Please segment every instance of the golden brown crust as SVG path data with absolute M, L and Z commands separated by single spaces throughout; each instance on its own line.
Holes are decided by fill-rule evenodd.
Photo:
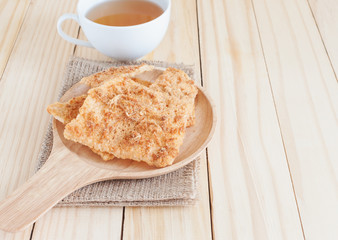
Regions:
M 67 125 L 71 120 L 75 119 L 79 112 L 79 108 L 82 106 L 84 101 L 87 96 L 87 94 L 70 99 L 68 102 L 62 103 L 63 102 L 58 102 L 51 104 L 47 107 L 47 111 L 52 115 L 59 121 Z M 144 65 L 127 67 L 126 66 L 110 69 L 111 71 L 107 70 L 106 72 L 117 74 L 135 75 L 145 71 L 151 70 L 153 67 L 148 65 L 142 64 Z M 105 161 L 111 160 L 116 157 L 112 154 L 108 153 L 99 151 L 91 148 L 92 151 L 97 154 Z M 145 86 L 150 86 L 151 83 L 137 78 L 133 78 L 133 80 Z M 87 81 L 88 85 L 94 86 L 99 83 L 92 82 L 90 76 L 84 79 L 83 82 Z M 101 78 L 102 81 L 105 78 Z
M 131 78 L 132 80 L 138 83 L 147 87 L 149 87 L 152 83 L 148 81 L 137 78 L 133 78 L 135 77 Z
M 47 111 L 52 115 L 59 121 L 65 124 L 69 123 L 71 120 L 75 119 L 79 112 L 79 108 L 82 106 L 84 101 L 87 96 L 86 94 L 71 99 L 67 102 L 61 103 L 63 102 L 57 102 L 48 106 Z M 93 152 L 101 156 L 102 159 L 106 161 L 111 160 L 115 158 L 112 154 L 101 152 L 94 149 L 91 149 Z
M 136 75 L 144 72 L 153 70 L 155 66 L 144 64 L 143 62 L 143 64 L 132 66 L 111 67 L 101 72 L 96 73 L 87 77 L 82 78 L 80 82 L 84 84 L 89 85 L 91 88 L 100 86 L 100 85 L 106 81 L 111 79 L 116 75 L 118 75 L 126 77 L 132 77 L 136 76 Z
M 150 88 L 158 91 L 162 91 L 172 97 L 178 98 L 181 101 L 187 104 L 189 117 L 187 123 L 187 127 L 193 126 L 195 123 L 195 98 L 198 92 L 198 90 L 193 81 L 186 73 L 181 70 L 173 68 L 167 68 L 155 81 L 150 87 Z
M 182 144 L 185 132 L 185 128 L 188 117 L 186 104 L 180 102 L 166 94 L 150 89 L 127 78 L 119 76 L 105 83 L 101 86 L 90 90 L 77 118 L 66 125 L 64 133 L 66 138 L 83 144 L 100 151 L 111 153 L 115 156 L 124 159 L 132 159 L 138 161 L 144 161 L 148 164 L 153 166 L 162 167 L 172 164 L 173 160 L 178 154 L 179 146 Z
M 105 161 L 109 161 L 114 159 L 115 157 L 114 155 L 106 152 L 102 152 L 97 150 L 93 148 L 90 148 L 93 152 L 97 154 Z
M 82 96 L 75 97 L 71 99 L 67 102 L 58 102 L 51 104 L 47 107 L 47 111 L 56 118 L 56 119 L 65 124 L 69 123 L 72 119 L 76 118 L 79 112 L 79 108 L 82 106 L 84 101 L 87 96 L 88 95 L 80 95 Z
M 194 100 L 198 91 L 192 80 L 181 70 L 169 68 L 152 83 L 133 77 L 142 72 L 152 70 L 154 66 L 143 65 L 115 68 L 111 68 L 83 79 L 80 81 L 92 87 L 86 95 L 76 97 L 65 103 L 57 103 L 49 105 L 47 110 L 57 119 L 66 124 L 64 134 L 66 138 L 88 146 L 105 161 L 111 160 L 116 156 L 123 159 L 132 159 L 138 161 L 143 161 L 152 166 L 163 167 L 170 165 L 178 154 L 180 146 L 183 142 L 186 127 L 194 125 L 195 119 L 195 113 Z
M 65 124 L 69 123 L 72 119 L 76 118 L 77 114 L 79 113 L 79 109 L 82 105 L 84 101 L 87 96 L 87 94 L 79 96 L 78 96 L 71 99 L 67 102 L 57 102 L 49 105 L 47 108 L 48 113 L 52 115 L 59 121 Z M 150 82 L 136 78 L 132 78 L 132 80 L 141 84 L 145 86 L 150 86 L 151 84 Z

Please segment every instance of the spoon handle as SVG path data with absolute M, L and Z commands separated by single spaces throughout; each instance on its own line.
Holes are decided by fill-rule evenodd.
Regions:
M 40 170 L 24 184 L 15 191 L 0 203 L 0 229 L 6 231 L 13 232 L 22 230 L 34 222 L 41 216 L 66 196 L 75 190 L 79 188 L 99 180 L 101 175 L 99 169 L 91 167 L 71 155 L 70 151 L 64 150 L 54 149 L 48 160 Z

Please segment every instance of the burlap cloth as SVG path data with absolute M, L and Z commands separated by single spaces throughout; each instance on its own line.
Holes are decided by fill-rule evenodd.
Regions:
M 66 206 L 160 206 L 191 205 L 196 201 L 198 193 L 197 186 L 199 167 L 199 159 L 195 159 L 191 163 L 176 171 L 157 177 L 135 180 L 112 180 L 95 183 L 82 188 L 72 193 L 58 203 L 57 206 L 61 207 Z M 59 98 L 73 85 L 78 82 L 81 78 L 102 70 L 112 66 L 139 64 L 143 62 L 160 67 L 175 67 L 183 70 L 194 79 L 193 67 L 181 64 L 170 64 L 165 62 L 155 61 L 126 62 L 122 63 L 114 62 L 101 62 L 80 58 L 72 57 L 67 65 L 66 71 L 59 94 Z M 50 121 L 38 158 L 37 171 L 43 165 L 50 155 L 53 140 L 51 122 Z

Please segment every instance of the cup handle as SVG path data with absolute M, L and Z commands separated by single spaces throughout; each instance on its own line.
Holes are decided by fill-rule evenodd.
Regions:
M 93 48 L 93 46 L 87 41 L 80 40 L 69 36 L 62 30 L 62 26 L 61 26 L 64 20 L 71 19 L 75 20 L 80 26 L 78 16 L 75 14 L 63 14 L 58 20 L 57 25 L 57 29 L 60 36 L 67 41 L 68 41 L 77 45 Z

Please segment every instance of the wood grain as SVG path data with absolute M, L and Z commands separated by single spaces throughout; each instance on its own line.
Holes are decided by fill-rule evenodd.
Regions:
M 335 71 L 336 77 L 337 79 L 338 67 L 338 44 L 337 46 L 338 38 L 338 31 L 336 26 L 338 25 L 338 14 L 337 16 L 338 8 L 338 2 L 334 0 L 308 0 L 311 10 L 316 22 L 318 30 L 321 36 L 323 43 L 324 44 L 332 65 Z
M 208 149 L 209 164 L 212 193 L 212 206 L 214 239 L 303 239 L 301 224 L 298 214 L 289 172 L 269 84 L 268 78 L 261 49 L 252 6 L 250 1 L 216 1 L 212 2 L 198 1 L 203 81 L 208 92 L 212 94 L 216 103 L 220 123 L 216 129 L 216 134 Z
M 153 208 L 126 208 L 124 224 L 122 208 L 61 208 L 53 209 L 36 223 L 32 239 L 120 239 L 122 226 L 124 239 L 172 239 L 193 238 L 212 239 L 210 216 L 212 217 L 214 239 L 303 239 L 302 224 L 306 239 L 335 239 L 338 235 L 337 184 L 338 180 L 337 151 L 337 90 L 336 77 L 338 62 L 336 23 L 337 2 L 333 0 L 240 0 L 204 1 L 198 0 L 198 22 L 195 0 L 180 1 L 174 0 L 172 18 L 168 33 L 159 47 L 144 58 L 196 64 L 196 80 L 200 82 L 199 53 L 197 23 L 199 23 L 202 71 L 204 85 L 215 100 L 219 117 L 218 133 L 208 149 L 210 184 L 211 216 L 209 212 L 208 178 L 206 154 L 202 159 L 200 182 L 201 201 L 195 207 Z M 63 0 L 57 2 L 37 0 L 0 0 L 0 29 L 4 34 L 0 38 L 0 133 L 0 201 L 12 192 L 33 174 L 40 145 L 49 117 L 45 110 L 46 105 L 56 100 L 57 92 L 68 57 L 72 55 L 75 46 L 58 37 L 55 28 L 57 19 L 62 13 L 75 12 L 75 2 Z M 109 59 L 94 50 L 76 46 L 75 55 L 100 60 Z M 0 232 L 0 239 L 30 239 L 30 230 L 15 234 Z M 72 21 L 65 23 L 65 30 L 75 37 L 79 27 Z M 297 198 L 293 196 L 292 186 L 287 162 L 290 168 Z
M 0 76 L 2 76 L 11 53 L 16 39 L 28 8 L 30 0 L 24 1 L 20 0 L 12 1 L 2 0 L 0 3 L 0 32 L 7 34 L 1 34 L 0 39 Z M 27 229 L 26 231 L 19 233 L 6 233 L 0 230 L 0 239 L 8 240 L 13 239 L 29 239 L 30 235 L 31 229 Z
M 68 194 L 75 190 L 99 179 L 104 176 L 104 170 L 99 169 L 87 164 L 70 151 L 63 145 L 61 140 L 54 135 L 54 146 L 51 154 L 48 160 L 41 169 L 22 186 L 16 190 L 4 200 L 0 202 L 0 229 L 11 232 L 21 231 L 31 224 L 42 215 Z
M 178 207 L 144 207 L 126 208 L 125 213 L 125 218 L 123 232 L 123 239 L 192 239 L 201 240 L 212 239 L 209 205 L 208 187 L 206 165 L 206 155 L 202 155 L 200 160 L 201 162 L 201 170 L 199 178 L 199 202 L 194 206 Z
M 121 239 L 121 233 L 123 213 L 123 207 L 103 207 L 105 208 L 96 207 L 90 208 L 54 208 L 49 211 L 46 216 L 37 221 L 34 229 L 33 240 L 43 240 L 51 238 L 55 232 L 55 240 L 61 239 L 65 240 L 88 239 Z M 106 57 L 94 49 L 71 45 L 74 46 L 74 55 L 95 60 L 102 60 L 106 61 L 111 59 Z M 79 31 L 79 28 L 73 28 L 71 33 L 68 29 L 68 31 L 72 36 L 76 36 Z M 59 16 L 63 13 L 71 12 L 75 13 L 75 9 L 64 9 L 59 5 L 63 12 Z M 63 222 L 68 222 L 69 229 L 65 232 Z M 81 30 L 78 39 L 86 39 Z M 92 218 L 79 218 L 79 216 L 96 216 Z M 67 22 L 63 25 L 66 29 L 71 23 L 71 22 Z M 68 52 L 67 57 L 72 56 Z M 67 60 L 62 64 L 66 65 Z M 66 42 L 63 38 L 61 41 Z M 98 218 L 102 219 L 103 221 L 98 220 Z M 86 228 L 86 232 L 82 230 Z M 52 102 L 51 100 L 48 104 Z
M 0 36 L 0 75 L 1 77 L 5 68 L 10 55 L 23 22 L 24 18 L 29 6 L 30 0 L 13 0 L 9 1 L 5 0 L 0 0 L 0 32 L 2 33 Z
M 70 207 L 65 208 L 54 208 L 43 217 L 35 227 L 34 230 L 32 239 L 65 240 L 72 240 L 79 239 L 83 240 L 102 239 L 117 240 L 121 239 L 121 229 L 122 221 L 121 208 L 105 207 L 75 208 Z
M 30 228 L 25 231 L 20 232 L 16 233 L 14 233 L 4 232 L 0 230 L 0 239 L 3 240 L 30 240 L 30 237 L 32 229 Z
M 75 4 L 68 1 L 59 2 L 57 3 L 42 1 L 36 1 L 29 8 L 17 39 L 0 83 L 0 148 L 1 152 L 0 161 L 0 199 L 2 199 L 27 180 L 29 176 L 33 174 L 36 163 L 37 156 L 48 121 L 49 117 L 45 109 L 47 104 L 46 103 L 56 99 L 57 91 L 55 91 L 63 74 L 64 63 L 68 57 L 66 53 L 70 54 L 72 50 L 70 45 L 67 45 L 62 39 L 58 37 L 55 29 L 49 26 L 56 24 L 56 18 L 64 11 L 55 6 L 61 6 L 65 9 L 75 9 Z M 0 233 L 0 239 L 30 238 L 30 229 L 23 233 L 13 234 Z M 71 24 L 68 28 L 75 30 L 75 25 Z
M 200 184 L 200 200 L 195 207 L 175 207 L 171 208 L 167 207 L 159 208 L 125 208 L 125 215 L 123 237 L 125 239 L 211 239 L 211 228 L 209 206 L 208 184 L 205 154 L 201 159 Z M 151 53 L 147 55 L 144 59 L 152 59 L 189 64 L 195 64 L 196 83 L 200 84 L 199 54 L 197 28 L 196 3 L 194 0 L 183 1 L 175 0 L 172 3 L 172 10 L 171 21 L 166 35 L 161 44 Z
M 196 1 L 191 0 L 181 1 L 176 0 L 172 0 L 172 5 L 171 20 L 166 34 L 163 40 L 157 48 L 151 53 L 143 58 L 146 59 L 162 60 L 162 61 L 182 63 L 195 65 L 196 83 L 200 83 L 199 51 L 196 5 Z
M 335 239 L 338 235 L 338 150 L 337 146 L 338 134 L 337 114 L 338 106 L 338 86 L 310 10 L 306 1 L 278 0 L 269 1 L 259 0 L 253 0 L 268 71 L 286 152 L 289 163 L 306 239 Z
M 200 205 L 208 205 L 208 198 L 203 196 L 207 196 L 207 182 L 203 179 L 208 176 L 203 171 L 199 178 L 200 186 L 201 202 L 194 206 L 184 207 L 155 207 L 151 208 L 147 207 L 141 207 L 130 209 L 126 208 L 124 231 L 123 239 L 194 239 L 199 240 L 211 239 L 210 222 L 209 211 L 202 211 Z M 204 155 L 200 161 L 205 161 L 205 157 Z

